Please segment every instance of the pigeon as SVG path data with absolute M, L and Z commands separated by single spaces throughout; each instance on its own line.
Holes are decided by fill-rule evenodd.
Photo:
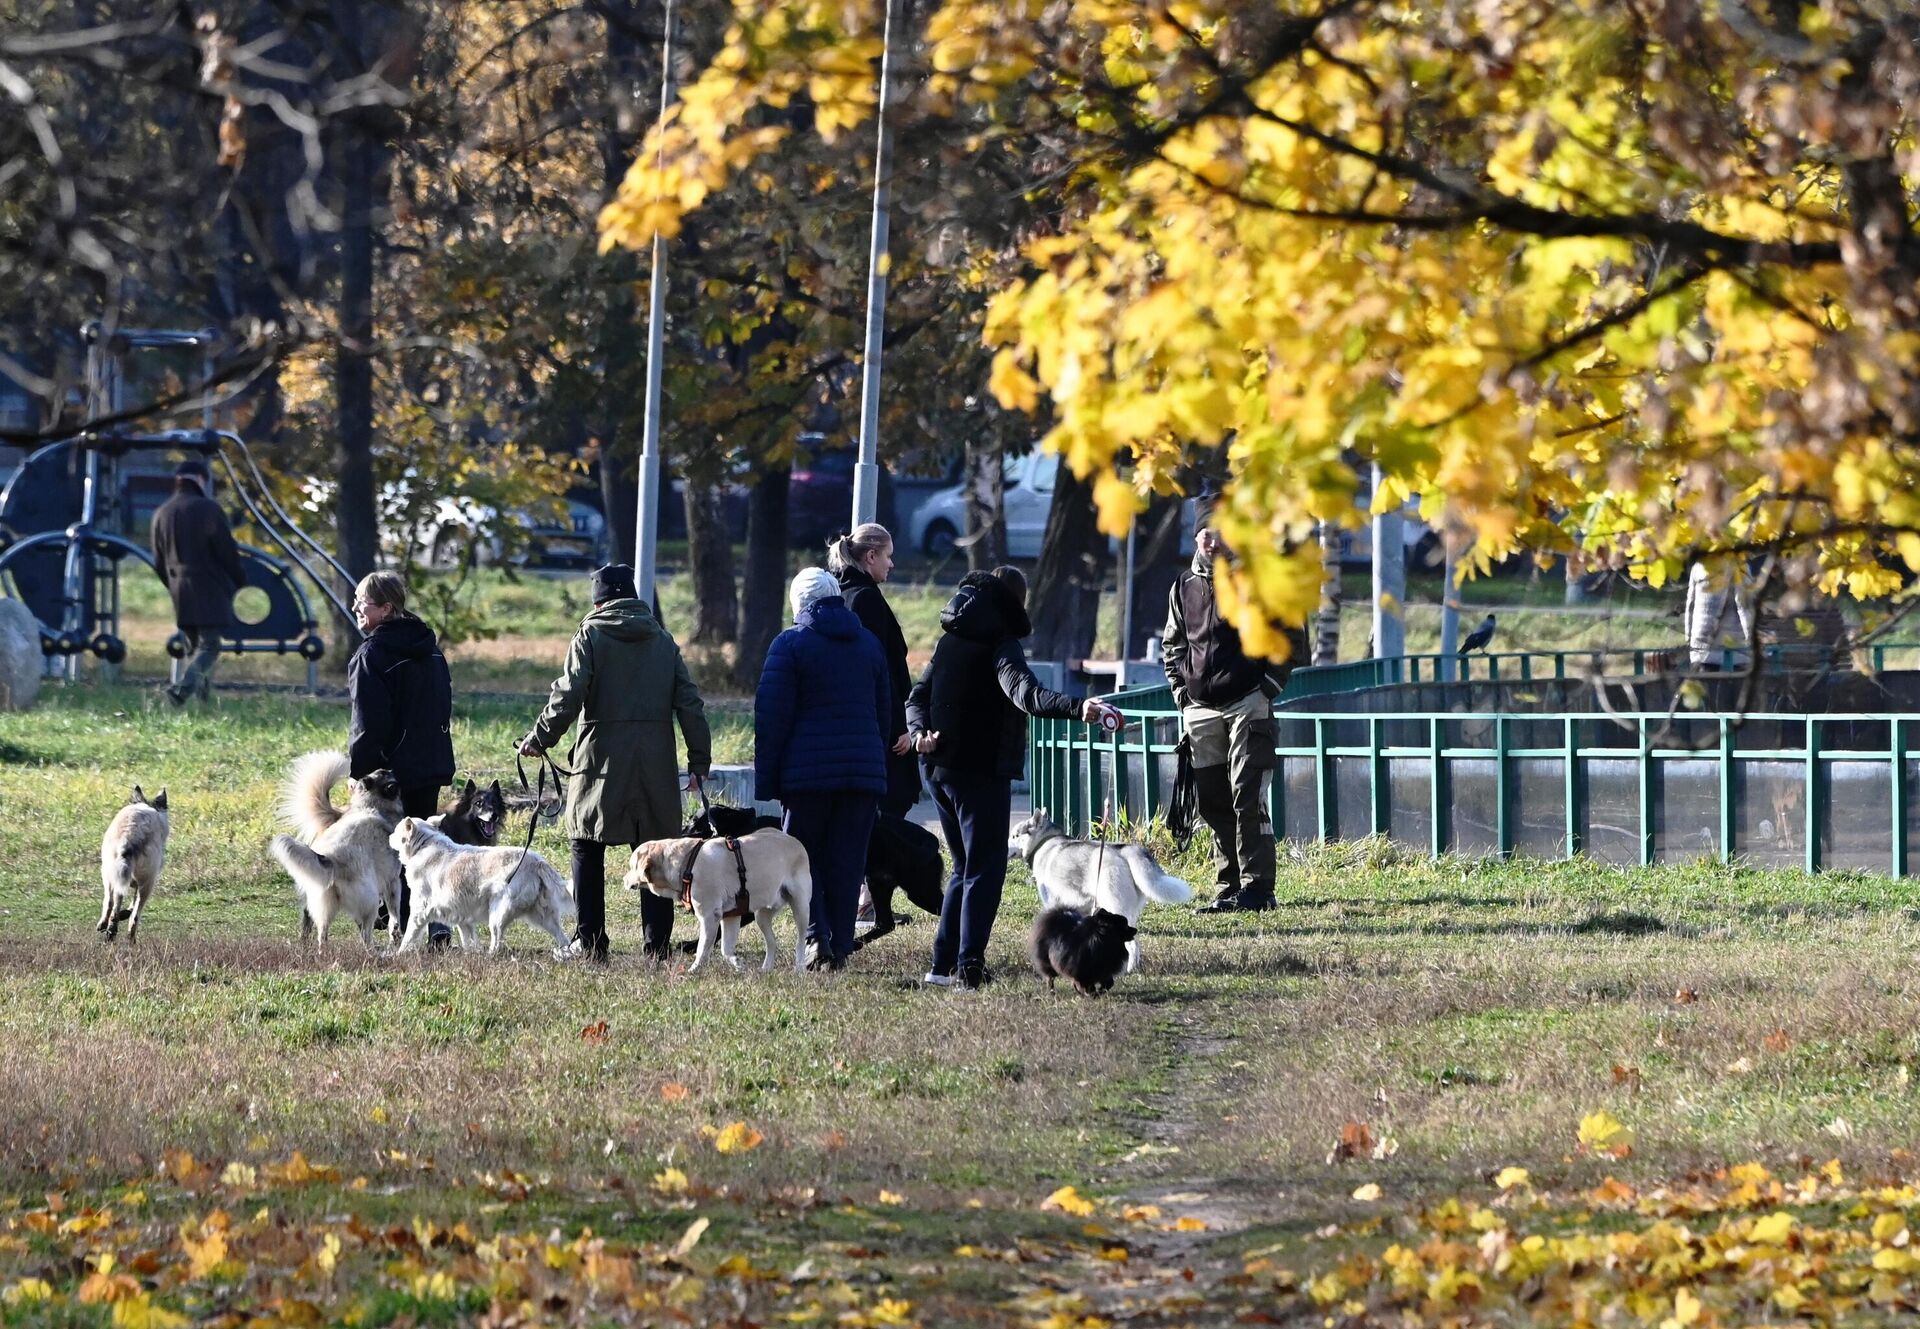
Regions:
M 1490 643 L 1494 634 L 1496 621 L 1495 614 L 1490 612 L 1485 618 L 1467 637 L 1459 646 L 1457 654 L 1462 657 L 1475 650 L 1484 650 Z

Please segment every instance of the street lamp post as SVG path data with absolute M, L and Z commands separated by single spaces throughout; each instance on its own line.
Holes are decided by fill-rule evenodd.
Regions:
M 867 311 L 862 360 L 863 380 L 858 456 L 854 474 L 852 525 L 875 521 L 878 505 L 880 469 L 877 460 L 880 394 L 887 285 L 890 200 L 891 134 L 887 114 L 890 77 L 891 35 L 896 0 L 888 0 L 885 13 L 876 118 L 878 122 L 870 247 Z
M 650 606 L 655 598 L 657 517 L 661 477 L 659 442 L 661 412 L 665 289 L 664 237 L 657 231 L 652 241 L 642 450 L 639 461 L 638 496 L 635 541 L 635 580 L 638 597 Z M 666 0 L 662 52 L 662 88 L 657 126 L 662 126 L 672 92 L 671 51 L 673 0 Z M 656 178 L 663 172 L 664 143 L 657 127 L 656 138 L 662 161 Z

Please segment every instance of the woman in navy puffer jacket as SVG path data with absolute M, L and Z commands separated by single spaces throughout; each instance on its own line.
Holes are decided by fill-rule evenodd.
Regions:
M 758 684 L 755 702 L 755 798 L 783 803 L 785 829 L 807 848 L 814 883 L 809 938 L 813 967 L 841 969 L 852 952 L 859 891 L 878 802 L 887 787 L 885 726 L 891 714 L 891 688 L 882 646 L 846 606 L 835 579 L 823 569 L 809 568 L 796 575 L 789 592 L 796 623 L 772 642 Z

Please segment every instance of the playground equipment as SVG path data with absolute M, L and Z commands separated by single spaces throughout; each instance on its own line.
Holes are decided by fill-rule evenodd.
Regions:
M 1443 680 L 1434 657 L 1403 657 L 1295 670 L 1276 706 L 1276 762 L 1268 808 L 1278 836 L 1300 842 L 1381 836 L 1421 854 L 1584 856 L 1620 866 L 1713 859 L 1817 871 L 1845 867 L 1901 877 L 1917 871 L 1910 851 L 1920 840 L 1920 811 L 1910 793 L 1920 776 L 1920 646 L 1893 642 L 1868 648 L 1870 675 L 1793 648 L 1768 648 L 1755 696 L 1739 672 L 1692 677 L 1693 707 L 1677 703 L 1672 660 L 1686 651 L 1532 653 L 1473 658 L 1473 678 Z M 1030 722 L 1029 775 L 1033 801 L 1073 834 L 1097 818 L 1123 816 L 1136 824 L 1166 814 L 1182 721 L 1165 686 L 1113 695 L 1128 724 L 1111 735 L 1055 719 Z
M 33 452 L 0 494 L 0 586 L 24 603 L 40 627 L 43 652 L 63 662 L 68 678 L 77 676 L 79 655 L 90 652 L 111 672 L 126 658 L 126 644 L 120 632 L 120 571 L 128 557 L 153 569 L 151 552 L 127 537 L 131 513 L 120 475 L 125 458 L 150 452 L 185 452 L 220 461 L 230 485 L 254 523 L 299 567 L 343 618 L 349 612 L 333 589 L 335 577 L 349 582 L 344 569 L 296 525 L 273 496 L 245 444 L 237 435 L 214 429 L 209 405 L 204 429 L 146 433 L 107 428 L 49 444 Z M 309 691 L 317 686 L 317 663 L 326 652 L 308 597 L 286 564 L 259 548 L 240 544 L 244 586 L 265 593 L 265 612 L 234 613 L 221 631 L 223 651 L 298 655 L 307 662 Z M 95 323 L 87 326 L 89 419 L 112 419 L 120 412 L 124 356 L 131 350 L 167 348 L 198 350 L 209 367 L 216 333 L 143 330 L 106 331 Z M 188 649 L 183 635 L 175 632 L 166 644 L 176 676 Z M 296 540 L 319 559 L 324 571 L 300 553 Z

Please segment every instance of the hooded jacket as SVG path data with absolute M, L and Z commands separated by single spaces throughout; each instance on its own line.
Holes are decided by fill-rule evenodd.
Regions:
M 881 645 L 838 596 L 826 596 L 803 608 L 795 626 L 780 633 L 771 644 L 758 683 L 754 705 L 756 799 L 772 800 L 805 793 L 884 793 L 887 787 L 885 727 L 892 712 L 891 689 Z
M 191 482 L 178 482 L 175 493 L 155 513 L 149 530 L 155 568 L 174 601 L 177 627 L 225 631 L 234 621 L 233 600 L 245 583 L 244 567 L 224 510 Z
M 895 616 L 877 583 L 858 566 L 845 569 L 838 576 L 846 606 L 877 639 L 888 667 L 891 702 L 884 729 L 887 748 L 888 788 L 882 799 L 882 810 L 895 815 L 905 815 L 920 798 L 921 788 L 918 759 L 911 753 L 896 755 L 891 752 L 892 743 L 907 730 L 905 706 L 913 682 L 907 659 L 907 645 Z
M 1259 689 L 1270 698 L 1278 696 L 1291 669 L 1306 659 L 1307 645 L 1304 629 L 1287 629 L 1287 636 L 1292 649 L 1287 661 L 1277 665 L 1245 656 L 1237 630 L 1218 611 L 1211 565 L 1196 553 L 1191 567 L 1177 576 L 1169 594 L 1169 614 L 1162 641 L 1164 667 L 1176 704 L 1183 709 L 1196 704 L 1212 707 L 1227 707 Z
M 348 752 L 351 776 L 359 778 L 385 767 L 405 789 L 446 785 L 453 780 L 456 765 L 451 737 L 451 684 L 448 666 L 432 629 L 415 617 L 393 617 L 373 628 L 349 660 L 348 676 L 351 722 Z
M 674 722 L 686 741 L 688 771 L 705 776 L 711 769 L 711 740 L 703 703 L 674 641 L 637 597 L 601 603 L 584 619 L 569 648 L 566 664 L 532 733 L 536 742 L 550 751 L 577 719 L 580 726 L 563 765 L 568 768 L 567 833 L 570 839 L 630 845 L 677 834 L 682 821 Z
M 925 673 L 913 689 L 906 707 L 909 733 L 936 732 L 939 743 L 923 757 L 935 779 L 954 775 L 1014 779 L 1024 773 L 1028 715 L 1072 719 L 1080 713 L 1080 701 L 1042 686 L 1028 667 L 1020 641 L 1032 631 L 1026 610 L 1010 590 L 990 573 L 969 573 L 941 615 L 943 633 Z

